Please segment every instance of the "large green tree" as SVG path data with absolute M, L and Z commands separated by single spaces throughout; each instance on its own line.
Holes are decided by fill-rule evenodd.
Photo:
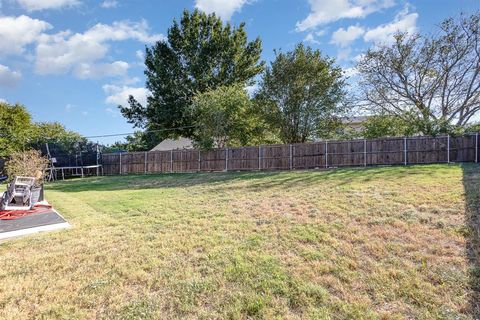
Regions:
M 129 100 L 129 106 L 125 107 L 120 106 L 122 114 L 135 126 L 149 130 L 159 130 L 167 128 L 179 128 L 159 132 L 159 138 L 184 136 L 193 138 L 194 132 L 193 124 L 194 120 L 191 106 L 193 98 L 196 94 L 212 90 L 220 86 L 237 84 L 246 85 L 252 84 L 255 76 L 263 71 L 263 64 L 260 60 L 261 48 L 261 42 L 259 38 L 249 42 L 242 22 L 238 27 L 233 27 L 228 23 L 224 24 L 221 19 L 214 14 L 207 15 L 195 9 L 191 14 L 185 10 L 179 24 L 175 19 L 172 26 L 168 29 L 167 38 L 146 49 L 145 65 L 146 85 L 151 94 L 148 98 L 146 105 L 142 105 L 131 96 Z
M 27 146 L 31 134 L 32 124 L 31 117 L 25 107 L 19 104 L 9 104 L 4 102 L 0 102 L 0 157 L 8 156 L 14 152 L 24 150 Z
M 297 143 L 323 137 L 330 137 L 341 124 L 339 117 L 343 110 L 343 102 L 345 95 L 345 82 L 341 68 L 335 65 L 334 60 L 322 55 L 319 50 L 314 50 L 299 43 L 293 51 L 285 53 L 281 52 L 276 54 L 276 58 L 267 69 L 263 77 L 256 99 L 257 105 L 264 118 L 271 128 L 284 143 Z
M 30 114 L 24 106 L 19 104 L 12 104 L 1 102 L 0 105 L 0 157 L 10 156 L 14 152 L 21 151 L 32 148 L 39 150 L 44 150 L 45 143 L 50 143 L 52 149 L 57 154 L 77 153 L 81 150 L 85 151 L 95 149 L 95 145 L 84 137 L 77 133 L 69 130 L 57 122 L 33 122 Z
M 95 151 L 95 145 L 77 132 L 71 131 L 67 129 L 61 124 L 58 122 L 38 122 L 32 124 L 29 137 L 29 146 L 40 150 L 44 150 L 45 143 L 49 143 L 52 154 L 66 154 L 77 153 L 80 151 Z

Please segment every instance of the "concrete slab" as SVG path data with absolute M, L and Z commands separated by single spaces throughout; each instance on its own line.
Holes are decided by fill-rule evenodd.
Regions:
M 56 230 L 71 227 L 71 225 L 56 211 L 52 208 L 47 211 L 43 211 L 39 213 L 34 213 L 17 219 L 9 220 L 0 220 L 0 240 L 39 232 Z

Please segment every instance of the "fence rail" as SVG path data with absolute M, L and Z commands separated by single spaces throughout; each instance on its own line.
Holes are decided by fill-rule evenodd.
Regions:
M 406 137 L 375 139 L 362 139 L 343 141 L 324 141 L 311 143 L 284 145 L 264 145 L 260 146 L 206 150 L 179 150 L 102 154 L 103 174 L 153 173 L 230 171 L 283 170 L 326 168 L 353 166 L 397 165 L 422 164 L 458 162 L 479 162 L 479 133 L 453 137 L 449 136 L 435 137 L 426 136 L 418 137 Z

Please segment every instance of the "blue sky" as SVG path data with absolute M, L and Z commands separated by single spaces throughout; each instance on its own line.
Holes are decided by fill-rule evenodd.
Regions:
M 434 0 L 412 1 L 390 0 L 180 0 L 172 1 L 106 0 L 0 0 L 0 99 L 13 103 L 18 102 L 26 106 L 36 121 L 59 121 L 69 129 L 77 131 L 86 136 L 126 132 L 131 132 L 132 128 L 118 112 L 117 105 L 123 104 L 130 93 L 142 102 L 148 93 L 144 88 L 144 82 L 142 58 L 145 46 L 163 39 L 174 18 L 179 18 L 184 8 L 191 10 L 196 7 L 207 12 L 215 12 L 225 20 L 235 24 L 245 21 L 249 38 L 261 37 L 263 44 L 263 58 L 267 62 L 274 58 L 273 49 L 289 50 L 302 41 L 337 59 L 338 64 L 345 68 L 347 74 L 354 74 L 353 64 L 368 47 L 380 42 L 389 42 L 394 31 L 401 30 L 412 32 L 433 32 L 435 24 L 447 17 L 480 10 L 480 0 Z M 104 143 L 109 143 L 120 138 L 97 139 Z

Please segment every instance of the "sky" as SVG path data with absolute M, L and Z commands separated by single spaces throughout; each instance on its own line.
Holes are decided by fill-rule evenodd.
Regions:
M 145 81 L 143 59 L 145 47 L 164 39 L 173 19 L 179 19 L 184 9 L 191 10 L 196 8 L 207 13 L 216 12 L 224 21 L 236 25 L 244 21 L 249 39 L 261 38 L 263 50 L 262 59 L 268 63 L 275 58 L 274 49 L 291 50 L 298 43 L 302 42 L 335 59 L 350 77 L 355 75 L 354 65 L 363 52 L 377 43 L 388 43 L 396 31 L 431 33 L 442 20 L 451 16 L 458 16 L 461 12 L 472 13 L 480 10 L 480 0 L 420 0 L 416 1 L 384 0 L 174 0 L 0 0 L 0 100 L 23 104 L 33 116 L 34 121 L 59 121 L 69 129 L 87 136 L 132 132 L 132 126 L 120 115 L 117 105 L 125 105 L 130 94 L 143 103 L 148 93 L 144 86 Z M 112 143 L 122 137 L 94 138 L 101 143 Z

